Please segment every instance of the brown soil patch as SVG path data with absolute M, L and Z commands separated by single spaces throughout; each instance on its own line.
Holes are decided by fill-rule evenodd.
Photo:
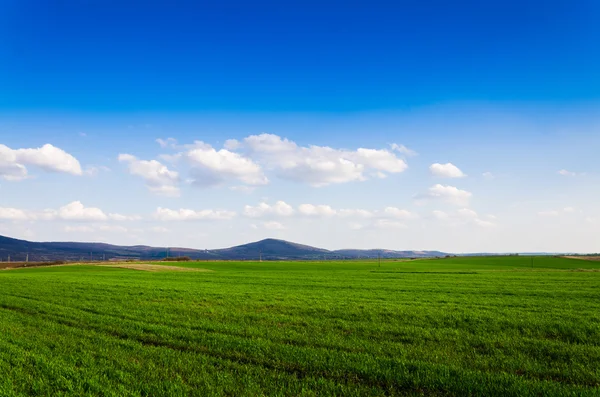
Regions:
M 212 272 L 212 270 L 200 268 L 191 268 L 172 266 L 154 265 L 150 264 L 134 263 L 124 263 L 120 264 L 103 264 L 99 266 L 120 268 L 153 272 L 163 272 L 167 271 L 184 272 Z
M 583 260 L 594 261 L 600 261 L 600 256 L 563 256 L 566 258 Z

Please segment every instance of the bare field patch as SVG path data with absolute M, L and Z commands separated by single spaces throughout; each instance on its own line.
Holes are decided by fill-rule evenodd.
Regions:
M 591 261 L 600 261 L 600 256 L 564 256 L 564 258 L 575 259 Z

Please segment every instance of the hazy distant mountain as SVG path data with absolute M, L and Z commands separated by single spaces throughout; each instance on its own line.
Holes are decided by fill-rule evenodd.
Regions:
M 382 258 L 412 258 L 410 257 L 418 258 L 429 257 L 444 256 L 448 254 L 438 251 L 400 251 L 381 249 L 371 249 L 367 250 L 353 249 L 344 249 L 340 250 L 332 251 L 336 254 L 345 257 L 370 258 L 378 258 L 379 256 Z
M 276 239 L 268 239 L 229 248 L 212 250 L 202 250 L 182 248 L 173 248 L 142 246 L 120 246 L 101 243 L 55 242 L 33 242 L 0 236 L 0 260 L 4 262 L 10 257 L 10 261 L 23 261 L 28 257 L 30 261 L 77 260 L 97 260 L 118 258 L 125 259 L 161 259 L 167 256 L 188 256 L 194 259 L 235 260 L 286 260 L 339 259 L 376 258 L 380 255 L 384 258 L 428 257 L 446 255 L 438 251 L 403 251 L 381 250 L 363 250 L 349 249 L 333 251 Z

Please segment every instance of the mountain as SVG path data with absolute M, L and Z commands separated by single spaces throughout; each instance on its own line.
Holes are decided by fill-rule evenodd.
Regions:
M 331 251 L 323 249 L 276 239 L 267 239 L 230 248 L 209 251 L 228 259 L 263 259 L 267 260 L 288 259 L 321 259 L 326 255 L 331 254 Z
M 229 248 L 212 250 L 202 250 L 183 248 L 176 248 L 154 247 L 140 245 L 136 246 L 122 246 L 100 243 L 58 242 L 33 242 L 0 236 L 0 260 L 4 262 L 10 257 L 10 261 L 47 261 L 64 260 L 71 261 L 86 260 L 131 259 L 158 260 L 170 256 L 188 256 L 193 259 L 208 260 L 297 260 L 376 258 L 380 255 L 384 258 L 428 257 L 441 256 L 446 254 L 438 251 L 403 251 L 381 250 L 362 250 L 350 249 L 333 251 L 276 239 L 268 239 Z

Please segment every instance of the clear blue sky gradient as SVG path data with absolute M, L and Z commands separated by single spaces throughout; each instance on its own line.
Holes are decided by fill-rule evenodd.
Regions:
M 566 1 L 268 1 L 171 2 L 161 1 L 69 1 L 63 2 L 5 0 L 0 3 L 0 110 L 77 110 L 98 112 L 230 110 L 240 111 L 353 111 L 406 108 L 451 101 L 580 101 L 597 99 L 600 91 L 600 22 L 600 3 L 592 0 Z
M 79 1 L 0 0 L 0 143 L 11 148 L 39 148 L 47 142 L 75 156 L 86 171 L 90 167 L 108 167 L 94 176 L 72 176 L 28 166 L 29 178 L 17 182 L 0 179 L 0 208 L 55 209 L 76 200 L 109 213 L 138 214 L 146 217 L 120 235 L 92 224 L 98 233 L 75 233 L 64 230 L 83 230 L 80 224 L 0 221 L 0 234 L 43 240 L 70 239 L 215 248 L 267 237 L 278 237 L 330 248 L 363 247 L 460 251 L 600 251 L 600 207 L 597 203 L 600 192 L 600 1 L 548 1 L 126 1 L 93 0 Z M 220 149 L 226 139 L 239 139 L 264 132 L 279 135 L 305 146 L 315 145 L 343 149 L 388 149 L 391 143 L 404 144 L 420 154 L 406 159 L 408 170 L 380 179 L 334 184 L 317 188 L 280 178 L 263 166 L 272 182 L 243 195 L 226 187 L 198 188 L 184 182 L 190 175 L 185 165 L 164 161 L 164 156 L 177 150 L 159 147 L 156 138 L 175 137 L 181 145 L 200 140 Z M 295 205 L 307 203 L 380 211 L 389 205 L 420 214 L 403 229 L 380 230 L 367 225 L 358 232 L 339 219 L 245 219 L 241 214 L 244 206 L 279 200 Z M 454 214 L 458 208 L 435 201 L 419 207 L 413 198 L 439 182 L 473 192 L 470 208 L 497 226 L 483 230 L 469 224 L 436 223 L 431 214 L 435 209 Z M 154 196 L 116 157 L 125 152 L 143 160 L 158 160 L 181 174 L 181 197 Z M 231 222 L 163 224 L 148 218 L 157 208 L 222 209 L 239 213 Z M 439 179 L 429 172 L 430 164 L 451 162 L 468 175 L 463 179 Z M 261 221 L 281 221 L 282 230 L 265 229 Z M 149 232 L 150 227 L 171 229 L 163 234 Z

